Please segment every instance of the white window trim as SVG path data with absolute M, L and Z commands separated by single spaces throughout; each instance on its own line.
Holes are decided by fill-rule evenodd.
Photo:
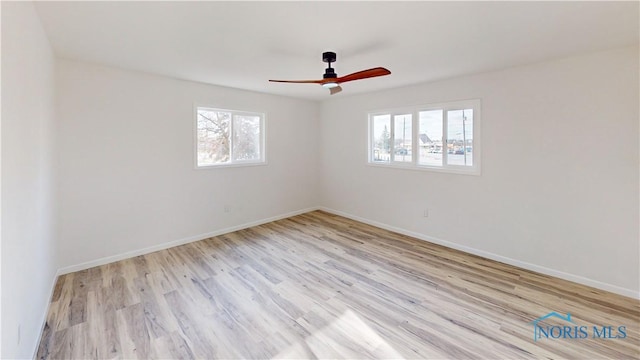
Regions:
M 377 167 L 436 172 L 469 175 L 481 175 L 481 160 L 482 156 L 481 135 L 481 99 L 470 99 L 447 102 L 430 104 L 424 105 L 373 111 L 368 113 L 367 150 L 367 164 L 371 166 Z M 394 139 L 394 116 L 399 115 L 411 114 L 412 118 L 412 149 L 417 149 L 419 130 L 419 112 L 423 111 L 438 110 L 443 110 L 443 136 L 442 143 L 446 144 L 447 120 L 446 112 L 452 110 L 459 110 L 471 108 L 474 110 L 473 117 L 473 139 L 472 166 L 450 165 L 446 163 L 446 156 L 443 156 L 443 166 L 437 166 L 418 164 L 418 156 L 414 154 L 414 150 L 412 150 L 412 161 L 408 162 L 394 161 L 394 141 L 391 142 L 391 148 L 390 161 L 386 163 L 373 160 L 373 117 L 383 115 L 390 115 L 391 119 L 389 132 Z
M 221 168 L 234 167 L 263 166 L 268 164 L 266 153 L 267 149 L 266 141 L 267 115 L 265 112 L 249 110 L 233 110 L 222 107 L 196 103 L 193 107 L 193 165 L 195 170 L 203 170 Z M 230 123 L 233 127 L 233 115 L 258 115 L 261 117 L 260 140 L 260 154 L 261 156 L 259 160 L 238 160 L 225 163 L 206 165 L 198 165 L 198 109 L 204 109 L 232 113 L 232 117 Z M 232 150 L 233 143 L 233 139 L 231 136 L 230 143 L 230 147 Z M 233 128 L 229 129 L 232 133 Z M 232 154 L 230 154 L 230 158 L 232 158 Z

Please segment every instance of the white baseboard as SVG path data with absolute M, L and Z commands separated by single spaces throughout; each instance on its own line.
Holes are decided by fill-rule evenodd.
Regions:
M 185 244 L 205 239 L 240 230 L 291 217 L 320 209 L 317 207 L 312 207 L 279 215 L 242 224 L 235 226 L 212 231 L 207 233 L 196 235 L 181 239 L 160 244 L 145 248 L 129 251 L 124 253 L 106 257 L 78 264 L 65 267 L 58 270 L 56 276 L 83 270 L 94 267 L 154 252 Z
M 330 213 L 374 226 L 429 242 L 475 255 L 546 275 L 555 277 L 607 291 L 636 299 L 640 299 L 640 292 L 576 275 L 518 260 L 451 242 L 400 228 L 376 221 L 371 220 L 347 213 L 322 206 L 317 209 Z

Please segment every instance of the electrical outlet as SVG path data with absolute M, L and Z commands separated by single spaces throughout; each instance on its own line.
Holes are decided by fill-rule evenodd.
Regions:
M 423 217 L 429 217 L 429 210 L 427 209 L 425 209 L 423 213 Z
M 231 210 L 231 206 L 229 205 L 224 205 L 224 211 L 225 213 L 229 213 Z

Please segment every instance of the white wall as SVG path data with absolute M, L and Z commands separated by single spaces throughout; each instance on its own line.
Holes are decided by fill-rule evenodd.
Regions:
M 316 206 L 319 202 L 317 161 L 319 104 L 313 102 L 183 81 L 140 73 L 63 60 L 58 60 L 56 85 L 59 153 L 58 179 L 60 256 L 62 266 L 67 267 L 187 238 L 192 239 L 208 233 Z M 267 112 L 267 165 L 199 170 L 194 169 L 194 102 L 222 108 Z M 231 212 L 224 213 L 225 204 L 230 206 Z
M 321 109 L 321 199 L 324 207 L 454 245 L 515 263 L 629 295 L 639 296 L 639 155 L 638 126 L 639 122 L 638 47 L 632 47 L 510 69 L 353 97 L 340 97 L 324 102 Z M 472 98 L 482 98 L 482 176 L 475 176 L 393 169 L 367 166 L 367 112 L 372 110 L 433 103 Z M 422 217 L 424 208 L 429 208 L 429 218 Z
M 53 105 L 54 61 L 53 53 L 33 7 L 32 3 L 2 2 L 2 153 L 2 310 L 2 358 L 31 358 L 37 345 L 49 301 L 57 267 L 56 246 L 53 235 L 53 163 L 52 158 L 54 109 Z

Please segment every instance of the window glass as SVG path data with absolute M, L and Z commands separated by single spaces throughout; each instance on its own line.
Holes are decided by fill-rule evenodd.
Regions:
M 468 166 L 473 166 L 473 160 L 472 152 L 473 148 L 473 109 L 464 109 L 462 110 L 451 110 L 447 112 L 447 163 L 451 165 Z
M 393 156 L 394 161 L 407 162 L 412 162 L 412 118 L 411 114 L 406 114 L 402 115 L 394 115 Z
M 372 161 L 377 162 L 390 162 L 391 142 L 391 136 L 390 115 L 380 115 L 378 116 L 373 116 L 372 125 Z
M 387 166 L 449 172 L 453 173 L 480 174 L 480 144 L 479 139 L 480 123 L 480 100 L 476 99 L 437 104 L 433 104 L 384 112 L 380 111 L 369 115 L 370 142 L 369 155 L 369 162 Z
M 443 133 L 443 111 L 440 110 L 419 111 L 419 132 L 418 136 L 419 154 L 418 160 L 419 164 L 435 166 L 442 166 L 443 162 L 443 147 L 442 143 Z
M 233 152 L 234 160 L 242 161 L 249 160 L 259 160 L 261 155 L 260 152 L 260 116 L 235 115 L 233 119 L 234 123 Z
M 198 110 L 198 118 L 197 122 L 198 128 L 198 165 L 203 166 L 223 163 L 227 163 L 230 159 L 230 141 L 229 134 L 231 113 L 212 110 Z
M 240 163 L 264 163 L 264 114 L 259 114 L 217 109 L 198 107 L 196 111 L 196 163 L 198 167 L 235 164 Z

